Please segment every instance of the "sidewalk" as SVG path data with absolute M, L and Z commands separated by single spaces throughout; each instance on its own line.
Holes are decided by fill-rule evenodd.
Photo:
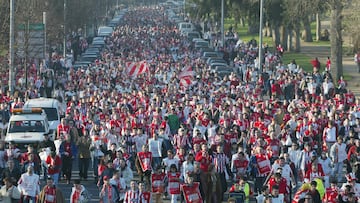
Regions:
M 343 74 L 352 77 L 347 81 L 348 85 L 348 90 L 350 90 L 354 93 L 356 97 L 360 97 L 360 73 L 358 73 L 358 69 L 354 61 L 353 56 L 347 56 L 343 55 Z M 315 45 L 311 43 L 303 42 L 301 42 L 301 52 L 300 52 L 313 58 L 318 57 L 319 61 L 320 59 L 321 64 L 326 64 L 327 57 L 331 55 L 330 51 L 331 51 L 329 47 L 327 46 Z

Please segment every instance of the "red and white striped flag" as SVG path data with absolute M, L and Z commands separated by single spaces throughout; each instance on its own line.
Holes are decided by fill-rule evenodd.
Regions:
M 145 73 L 149 72 L 149 68 L 146 61 L 141 61 L 139 62 L 126 62 L 126 68 L 127 72 L 130 77 L 136 77 L 144 73 Z
M 193 71 L 191 66 L 187 66 L 189 67 L 186 67 L 180 72 L 178 77 L 180 81 L 180 86 L 188 87 L 189 86 L 193 84 L 194 80 L 194 71 Z

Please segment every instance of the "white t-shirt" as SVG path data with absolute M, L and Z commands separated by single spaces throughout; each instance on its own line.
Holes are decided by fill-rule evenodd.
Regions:
M 283 194 L 279 194 L 278 197 L 274 198 L 276 197 L 272 197 L 272 203 L 284 203 L 284 195 Z
M 151 153 L 152 151 L 152 156 L 155 157 L 162 157 L 162 144 L 163 140 L 160 138 L 156 139 L 156 140 L 152 138 L 148 140 L 149 150 Z
M 179 165 L 179 160 L 176 158 L 168 159 L 170 158 L 166 158 L 164 159 L 163 160 L 163 165 L 166 166 L 166 170 L 165 168 L 166 171 L 170 171 L 170 166 L 173 164 L 175 164 L 178 170 L 179 168 L 178 163 Z
M 134 140 L 137 152 L 141 152 L 142 150 L 142 146 L 146 144 L 147 138 L 148 137 L 144 134 L 140 135 L 137 135 L 133 137 L 133 141 Z
M 21 193 L 28 196 L 34 197 L 39 194 L 40 190 L 39 185 L 40 184 L 39 179 L 39 175 L 35 174 L 30 175 L 27 173 L 23 173 L 25 174 L 22 174 L 18 182 L 18 188 Z
M 336 142 L 336 129 L 335 127 L 329 128 L 328 127 L 324 130 L 326 142 Z
M 290 166 L 288 165 L 290 164 L 286 164 L 282 167 L 278 164 L 274 163 L 276 164 L 273 164 L 272 168 L 274 172 L 276 172 L 278 168 L 282 168 L 282 172 L 281 176 L 285 178 L 287 180 L 287 184 L 290 185 L 291 177 L 291 175 L 292 171 Z

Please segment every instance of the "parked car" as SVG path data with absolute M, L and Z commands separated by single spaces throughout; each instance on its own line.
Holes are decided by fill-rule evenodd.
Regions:
M 113 28 L 108 26 L 102 26 L 98 28 L 98 31 L 97 36 L 103 37 L 108 36 L 110 36 L 112 34 L 113 30 Z

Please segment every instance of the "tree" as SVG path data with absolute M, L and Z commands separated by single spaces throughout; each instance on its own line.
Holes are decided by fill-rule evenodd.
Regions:
M 360 49 L 360 24 L 355 22 L 360 22 L 360 12 L 359 14 L 360 6 L 360 2 L 358 1 L 354 1 L 354 0 L 350 2 L 349 1 L 348 6 L 347 5 L 344 9 L 344 23 L 343 21 L 344 26 L 344 30 L 349 36 L 351 41 L 352 49 L 348 51 L 352 54 L 356 52 Z
M 331 57 L 332 65 L 332 69 L 334 76 L 338 79 L 343 75 L 343 71 L 342 56 L 343 51 L 342 44 L 343 44 L 342 33 L 343 26 L 342 25 L 342 17 L 343 19 L 342 13 L 344 6 L 346 0 L 328 0 L 331 13 L 331 26 L 330 30 L 331 52 Z

